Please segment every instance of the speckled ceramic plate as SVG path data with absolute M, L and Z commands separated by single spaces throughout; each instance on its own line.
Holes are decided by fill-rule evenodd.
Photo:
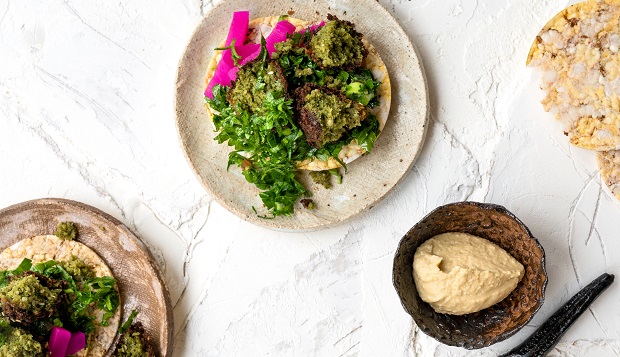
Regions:
M 208 13 L 194 32 L 179 64 L 175 93 L 176 122 L 182 146 L 190 165 L 209 194 L 228 210 L 247 221 L 270 228 L 285 230 L 313 230 L 337 224 L 373 206 L 387 194 L 409 170 L 421 149 L 425 134 L 428 105 L 427 87 L 420 59 L 409 39 L 396 20 L 375 0 L 301 0 L 291 1 L 257 0 L 224 0 Z M 342 184 L 327 190 L 306 182 L 313 194 L 312 199 L 317 203 L 318 209 L 310 211 L 297 206 L 295 215 L 273 219 L 260 219 L 253 210 L 253 206 L 260 209 L 263 205 L 258 195 L 260 191 L 245 180 L 238 168 L 226 169 L 229 149 L 226 145 L 219 145 L 213 140 L 215 133 L 205 108 L 203 93 L 207 66 L 215 48 L 225 39 L 233 11 L 248 9 L 252 18 L 284 14 L 294 10 L 294 17 L 310 21 L 322 20 L 330 13 L 356 24 L 356 28 L 375 47 L 388 68 L 392 89 L 392 99 L 389 119 L 371 154 L 360 158 L 350 164 Z
M 122 304 L 122 314 L 121 323 L 126 320 L 133 309 L 140 311 L 135 321 L 140 321 L 160 352 L 162 356 L 171 356 L 173 340 L 172 338 L 173 326 L 172 310 L 169 295 L 162 280 L 161 275 L 149 252 L 141 241 L 123 224 L 111 216 L 95 208 L 82 203 L 61 199 L 41 199 L 22 203 L 0 210 L 0 251 L 23 239 L 39 235 L 53 234 L 56 224 L 61 221 L 71 221 L 77 224 L 79 235 L 77 240 L 92 249 L 107 263 L 118 283 Z

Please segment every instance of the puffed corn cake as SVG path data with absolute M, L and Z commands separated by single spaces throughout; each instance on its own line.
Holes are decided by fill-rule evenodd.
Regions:
M 620 199 L 620 151 L 614 150 L 615 151 L 602 152 L 598 153 L 598 162 L 601 174 L 603 180 L 607 185 L 611 191 L 616 197 Z
M 543 72 L 541 88 L 547 93 L 542 102 L 545 110 L 553 113 L 560 122 L 572 145 L 601 152 L 620 149 L 620 0 L 590 0 L 570 6 L 558 14 L 545 25 L 532 45 L 527 61 L 528 65 L 540 68 Z M 599 153 L 598 162 L 603 178 L 616 197 L 620 198 L 620 159 L 620 152 Z

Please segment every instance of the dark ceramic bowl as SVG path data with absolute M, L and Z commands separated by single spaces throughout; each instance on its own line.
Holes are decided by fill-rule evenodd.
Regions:
M 510 212 L 502 206 L 472 202 L 460 202 L 442 206 L 434 210 L 414 226 L 402 239 L 395 255 L 393 269 L 393 282 L 404 308 L 423 332 L 439 341 L 448 345 L 474 349 L 485 347 L 512 336 L 528 322 L 543 304 L 547 281 L 544 250 L 525 225 Z M 497 304 L 478 312 L 460 316 L 437 313 L 433 308 L 419 297 L 412 275 L 414 253 L 421 244 L 436 235 L 448 232 L 464 232 L 484 238 L 498 245 L 525 266 L 525 275 L 508 297 Z

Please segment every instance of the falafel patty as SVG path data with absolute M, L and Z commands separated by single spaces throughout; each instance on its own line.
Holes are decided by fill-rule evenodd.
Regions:
M 307 83 L 294 91 L 297 103 L 298 122 L 307 139 L 308 144 L 316 148 L 320 148 L 327 143 L 335 141 L 341 138 L 346 131 L 360 125 L 367 117 L 367 112 L 365 107 L 359 103 L 347 98 L 342 92 L 323 86 L 319 86 L 311 83 Z

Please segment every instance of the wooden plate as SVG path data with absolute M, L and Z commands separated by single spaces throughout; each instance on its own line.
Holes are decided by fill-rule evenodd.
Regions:
M 11 206 L 0 211 L 0 251 L 23 239 L 39 235 L 52 234 L 58 222 L 71 221 L 77 224 L 79 234 L 78 241 L 88 246 L 106 261 L 118 283 L 122 305 L 122 314 L 121 323 L 125 321 L 133 309 L 140 311 L 135 321 L 141 322 L 162 356 L 170 356 L 172 352 L 173 338 L 172 340 L 173 324 L 172 309 L 169 295 L 166 289 L 157 266 L 144 244 L 123 224 L 111 216 L 91 206 L 70 200 L 49 198 L 29 201 Z
M 373 206 L 387 194 L 409 170 L 420 150 L 424 139 L 428 105 L 427 87 L 419 57 L 409 39 L 396 20 L 375 0 L 344 0 L 336 2 L 325 0 L 303 1 L 245 0 L 222 1 L 206 15 L 193 34 L 179 63 L 175 93 L 176 124 L 184 152 L 197 177 L 212 197 L 231 212 L 248 221 L 268 228 L 284 230 L 313 230 L 337 224 Z M 388 68 L 392 87 L 392 99 L 389 119 L 371 154 L 358 159 L 349 165 L 342 184 L 327 190 L 308 184 L 318 209 L 310 211 L 297 206 L 295 215 L 273 219 L 260 219 L 251 207 L 264 211 L 258 189 L 246 181 L 238 168 L 226 169 L 229 150 L 225 144 L 219 145 L 213 140 L 215 133 L 205 108 L 204 93 L 205 74 L 214 49 L 226 37 L 233 11 L 249 9 L 251 18 L 279 15 L 294 11 L 293 17 L 311 21 L 323 20 L 330 13 L 356 24 L 356 28 L 377 50 Z

